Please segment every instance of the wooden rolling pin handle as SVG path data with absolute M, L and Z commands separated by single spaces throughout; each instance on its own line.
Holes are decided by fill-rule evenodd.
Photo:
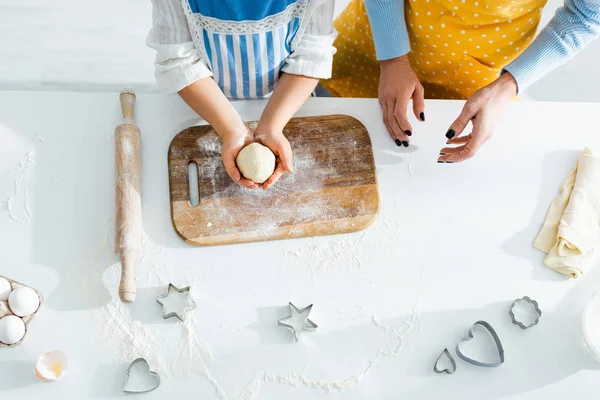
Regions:
M 119 295 L 122 302 L 131 303 L 135 301 L 136 295 L 136 291 L 135 276 L 134 272 L 136 269 L 140 254 L 139 250 L 126 250 L 121 253 L 120 259 L 122 267 L 121 279 L 119 289 Z
M 136 95 L 132 89 L 123 89 L 120 94 L 120 102 L 122 111 L 123 119 L 123 124 L 133 124 L 133 118 Z

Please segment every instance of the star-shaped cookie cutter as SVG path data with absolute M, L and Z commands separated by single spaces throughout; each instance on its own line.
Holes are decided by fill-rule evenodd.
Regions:
M 158 296 L 156 300 L 163 308 L 163 318 L 166 319 L 173 317 L 177 317 L 183 323 L 183 316 L 188 312 L 196 308 L 197 306 L 195 302 L 190 295 L 190 287 L 178 288 L 171 283 L 169 283 L 167 293 L 162 295 Z M 164 300 L 170 296 L 173 291 L 180 293 L 186 293 L 187 297 L 187 305 L 179 310 L 175 310 L 171 312 L 167 312 Z
M 312 321 L 308 317 L 313 306 L 313 304 L 311 304 L 301 310 L 296 307 L 293 303 L 289 302 L 290 316 L 283 318 L 278 321 L 278 325 L 284 327 L 291 329 L 294 335 L 295 340 L 298 341 L 301 331 L 315 331 L 319 326 Z M 306 317 L 304 319 L 304 324 L 298 329 L 291 322 L 293 318 L 294 314 L 302 314 L 306 313 Z

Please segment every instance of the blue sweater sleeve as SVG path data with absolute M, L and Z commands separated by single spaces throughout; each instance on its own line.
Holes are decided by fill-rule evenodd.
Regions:
M 517 82 L 519 92 L 521 92 L 536 81 L 571 58 L 600 34 L 600 0 L 565 0 L 564 6 L 558 9 L 554 17 L 525 51 L 512 62 L 505 67 L 503 72 L 509 71 Z
M 376 50 L 376 55 L 378 60 L 385 60 L 401 56 L 407 54 L 410 50 L 410 45 L 404 13 L 404 0 L 365 0 L 365 4 L 371 25 L 372 33 Z

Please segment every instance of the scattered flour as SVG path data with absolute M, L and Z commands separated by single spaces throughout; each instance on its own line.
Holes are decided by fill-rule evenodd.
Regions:
M 16 215 L 13 210 L 13 199 L 12 197 L 8 197 L 3 204 L 3 208 L 7 211 L 10 219 L 16 222 L 21 224 L 25 224 L 26 223 L 28 219 L 27 218 L 23 218 L 23 215 Z
M 153 368 L 159 370 L 162 375 L 169 379 L 172 371 L 168 364 L 165 354 L 166 350 L 164 344 L 159 342 L 154 331 L 150 327 L 132 319 L 128 308 L 117 299 L 113 298 L 111 302 L 103 307 L 94 311 L 98 331 L 102 333 L 113 346 L 120 357 L 121 362 L 128 363 L 139 357 L 145 358 Z
M 421 280 L 415 283 L 418 287 L 412 314 L 400 321 L 384 322 L 360 305 L 346 314 L 332 320 L 341 327 L 349 320 L 371 323 L 371 328 L 384 332 L 383 339 L 374 344 L 373 353 L 363 367 L 343 378 L 327 380 L 307 378 L 307 369 L 286 374 L 266 369 L 255 371 L 252 378 L 235 393 L 226 389 L 217 372 L 219 359 L 214 356 L 210 344 L 203 338 L 194 312 L 188 314 L 183 322 L 172 326 L 181 330 L 181 334 L 175 343 L 162 340 L 159 331 L 152 326 L 133 320 L 128 308 L 120 303 L 115 292 L 113 301 L 96 312 L 99 328 L 108 342 L 114 346 L 125 363 L 140 355 L 147 358 L 152 366 L 167 379 L 200 376 L 209 381 L 219 399 L 257 400 L 265 383 L 318 390 L 328 393 L 343 392 L 358 386 L 383 357 L 399 358 L 403 350 L 420 331 L 419 307 L 420 289 L 427 260 L 416 260 L 408 258 L 401 244 L 410 243 L 411 226 L 418 221 L 417 217 L 405 212 L 405 204 L 401 204 L 400 193 L 404 189 L 398 188 L 395 204 L 384 207 L 373 228 L 356 234 L 332 238 L 320 237 L 294 242 L 291 249 L 281 253 L 281 268 L 293 269 L 318 279 L 340 270 L 351 273 L 372 285 L 370 272 L 379 268 L 407 268 L 420 275 Z M 320 188 L 317 180 L 302 181 L 302 171 L 310 170 L 316 160 L 300 157 L 295 160 L 295 173 L 286 175 L 270 192 L 254 191 L 243 204 L 243 213 L 255 214 L 260 217 L 256 234 L 264 234 L 276 228 L 278 221 L 273 218 L 264 218 L 264 209 L 260 199 L 266 200 L 275 192 L 275 204 L 285 210 L 297 212 L 297 222 L 330 212 L 336 207 L 330 203 L 316 201 L 308 206 L 300 200 L 281 203 L 283 195 L 294 190 L 294 184 L 315 185 L 306 189 L 316 190 Z M 138 285 L 145 280 L 146 287 L 166 284 L 174 269 L 184 267 L 168 265 L 164 259 L 164 248 L 144 235 L 142 242 L 142 257 Z M 199 176 L 212 182 L 211 193 L 219 193 L 221 198 L 245 192 L 234 184 L 217 188 L 216 164 L 208 163 L 199 167 Z M 233 217 L 219 198 L 215 200 L 214 213 L 204 223 L 206 227 L 221 228 L 213 221 L 222 221 Z M 202 281 L 198 277 L 191 285 L 193 295 Z M 211 152 L 220 152 L 220 143 L 216 140 Z M 412 169 L 409 156 L 408 176 L 412 177 Z M 111 280 L 118 281 L 116 274 Z
M 23 224 L 27 223 L 32 215 L 28 202 L 29 200 L 27 189 L 24 190 L 24 194 L 21 196 L 22 192 L 21 187 L 27 172 L 36 167 L 36 158 L 37 150 L 43 139 L 38 135 L 31 140 L 29 150 L 21 160 L 16 168 L 18 175 L 13 183 L 14 193 L 5 200 L 2 207 L 7 211 L 10 219 L 17 223 Z M 19 200 L 19 206 L 20 210 L 15 210 L 15 199 L 18 200 L 22 197 L 22 204 Z
M 414 174 L 412 168 L 412 153 L 409 153 L 408 159 L 407 172 L 410 178 L 414 178 Z

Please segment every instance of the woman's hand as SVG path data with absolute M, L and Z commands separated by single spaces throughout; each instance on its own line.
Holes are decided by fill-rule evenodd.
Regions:
M 395 141 L 396 145 L 408 147 L 413 129 L 407 117 L 407 110 L 410 98 L 413 102 L 413 111 L 417 119 L 425 122 L 424 107 L 424 90 L 409 62 L 408 55 L 392 59 L 380 61 L 380 76 L 378 94 L 380 103 L 383 113 L 383 117 L 385 125 L 392 139 Z
M 262 144 L 270 149 L 276 155 L 276 167 L 272 175 L 262 184 L 262 188 L 266 190 L 267 189 L 279 180 L 279 179 L 286 171 L 291 173 L 293 169 L 293 158 L 290 143 L 281 131 L 264 130 L 259 123 L 259 125 L 254 132 L 254 137 L 255 141 Z
M 257 188 L 259 185 L 252 181 L 243 177 L 240 172 L 236 164 L 236 157 L 242 148 L 253 141 L 253 137 L 252 133 L 248 127 L 244 126 L 245 129 L 237 133 L 222 136 L 222 160 L 225 168 L 230 177 L 237 183 L 245 187 L 252 189 Z
M 446 147 L 441 150 L 438 163 L 450 163 L 461 162 L 474 156 L 480 148 L 492 135 L 499 118 L 508 102 L 517 94 L 518 88 L 517 83 L 512 75 L 506 72 L 495 81 L 489 85 L 480 89 L 469 98 L 457 120 L 451 125 L 446 135 L 448 139 L 447 144 L 458 146 L 453 147 Z M 473 128 L 470 134 L 461 136 L 469 121 L 472 121 Z

